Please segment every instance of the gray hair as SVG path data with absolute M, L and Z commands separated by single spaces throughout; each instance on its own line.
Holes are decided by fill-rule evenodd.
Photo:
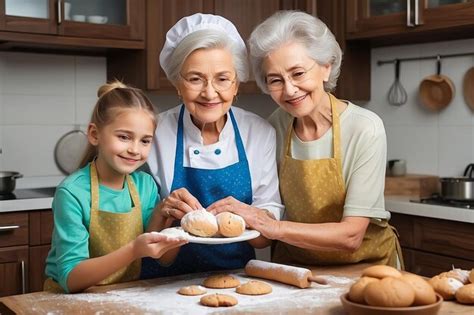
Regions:
M 323 83 L 325 91 L 331 91 L 335 89 L 340 72 L 342 53 L 341 49 L 334 36 L 325 24 L 317 18 L 304 12 L 294 11 L 280 11 L 275 13 L 255 28 L 250 37 L 248 43 L 250 50 L 250 60 L 257 84 L 264 93 L 269 93 L 265 81 L 265 74 L 263 70 L 263 61 L 271 52 L 288 43 L 300 43 L 306 47 L 309 56 L 321 65 L 326 65 L 330 64 L 332 66 L 328 81 Z
M 205 29 L 203 30 L 195 31 L 184 38 L 174 50 L 170 59 L 169 72 L 167 76 L 171 83 L 176 84 L 180 77 L 179 73 L 187 57 L 193 52 L 198 49 L 206 49 L 219 48 L 226 49 L 231 53 L 238 82 L 246 82 L 249 77 L 249 69 L 247 52 L 245 48 L 238 44 L 224 32 L 217 30 Z

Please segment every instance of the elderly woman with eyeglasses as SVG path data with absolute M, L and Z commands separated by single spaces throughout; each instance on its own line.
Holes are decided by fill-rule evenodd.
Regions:
M 265 216 L 254 216 L 240 213 L 249 225 L 270 239 L 277 240 L 272 257 L 274 261 L 309 265 L 320 264 L 343 264 L 363 262 L 396 266 L 400 263 L 397 253 L 398 239 L 388 223 L 391 214 L 384 207 L 384 188 L 386 157 L 386 135 L 382 121 L 377 115 L 350 102 L 338 99 L 330 93 L 335 87 L 339 75 L 342 55 L 341 50 L 333 35 L 324 23 L 309 14 L 293 11 L 281 11 L 270 17 L 255 28 L 249 40 L 250 57 L 257 83 L 262 91 L 270 95 L 280 108 L 273 113 L 269 120 L 277 131 L 277 156 L 279 160 L 280 194 L 286 209 L 284 221 L 277 221 Z M 214 205 L 213 212 L 225 211 L 225 206 Z
M 249 71 L 246 46 L 234 25 L 223 17 L 207 14 L 195 14 L 179 20 L 167 33 L 165 43 L 160 55 L 160 63 L 168 78 L 176 89 L 182 104 L 160 115 L 153 148 L 148 161 L 151 171 L 159 185 L 162 201 L 151 221 L 149 229 L 158 230 L 174 225 L 188 212 L 208 207 L 216 202 L 238 205 L 241 210 L 253 215 L 263 215 L 279 220 L 282 207 L 279 192 L 276 158 L 275 131 L 267 121 L 254 114 L 232 106 L 239 87 L 239 83 L 247 80 Z M 252 240 L 222 245 L 211 245 L 189 244 L 164 257 L 150 269 L 152 263 L 148 260 L 143 277 L 171 275 L 202 271 L 241 268 L 256 255 L 254 249 L 269 246 L 270 241 L 262 236 Z

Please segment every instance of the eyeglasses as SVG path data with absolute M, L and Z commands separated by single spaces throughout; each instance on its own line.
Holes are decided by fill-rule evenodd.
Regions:
M 208 86 L 209 80 L 195 74 L 191 74 L 184 77 L 180 72 L 180 75 L 186 87 L 192 90 L 197 91 L 202 91 Z M 231 88 L 234 83 L 236 82 L 236 78 L 232 79 L 224 75 L 219 76 L 215 77 L 210 81 L 212 86 L 216 92 L 222 92 L 227 90 Z
M 299 68 L 290 73 L 283 76 L 279 75 L 272 75 L 265 78 L 265 82 L 269 91 L 279 91 L 283 89 L 285 85 L 285 81 L 284 77 L 288 78 L 288 81 L 292 83 L 295 86 L 301 84 L 311 78 L 308 75 L 309 71 L 311 71 L 318 62 L 314 62 L 312 66 L 309 69 Z

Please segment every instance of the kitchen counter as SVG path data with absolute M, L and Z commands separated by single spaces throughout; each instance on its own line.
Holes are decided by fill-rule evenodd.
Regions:
M 1 302 L 18 314 L 100 314 L 104 313 L 125 314 L 165 314 L 183 313 L 202 314 L 229 312 L 233 314 L 274 314 L 278 312 L 288 314 L 329 314 L 334 315 L 345 314 L 339 298 L 341 294 L 345 293 L 356 278 L 360 276 L 361 272 L 368 264 L 311 268 L 314 274 L 325 276 L 329 283 L 325 286 L 313 284 L 311 288 L 301 289 L 270 281 L 274 291 L 269 295 L 257 296 L 246 296 L 235 293 L 233 289 L 208 289 L 208 293 L 221 292 L 235 296 L 239 302 L 237 306 L 226 308 L 209 308 L 202 306 L 198 303 L 200 296 L 182 296 L 175 293 L 183 285 L 200 284 L 202 279 L 209 274 L 193 274 L 175 277 L 138 281 L 99 287 L 94 287 L 81 294 L 55 294 L 47 292 L 41 292 L 0 298 Z M 472 307 L 463 305 L 453 302 L 444 302 L 439 314 L 472 314 Z M 241 269 L 233 273 L 239 277 L 241 282 L 248 280 Z
M 48 187 L 46 188 L 22 189 L 13 190 L 15 191 L 11 194 L 7 195 L 0 195 L 0 212 L 26 211 L 33 210 L 51 209 L 55 188 L 53 187 Z
M 385 196 L 385 204 L 386 210 L 391 211 L 389 212 L 425 217 L 448 220 L 470 223 L 474 223 L 474 209 L 470 209 L 453 207 L 412 202 L 409 201 L 417 198 L 406 196 L 389 196 Z

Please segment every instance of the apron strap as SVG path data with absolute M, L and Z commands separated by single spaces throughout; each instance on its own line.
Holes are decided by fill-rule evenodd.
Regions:
M 99 208 L 99 182 L 95 161 L 94 161 L 90 163 L 90 167 L 91 187 L 91 209 L 95 209 L 98 210 Z

